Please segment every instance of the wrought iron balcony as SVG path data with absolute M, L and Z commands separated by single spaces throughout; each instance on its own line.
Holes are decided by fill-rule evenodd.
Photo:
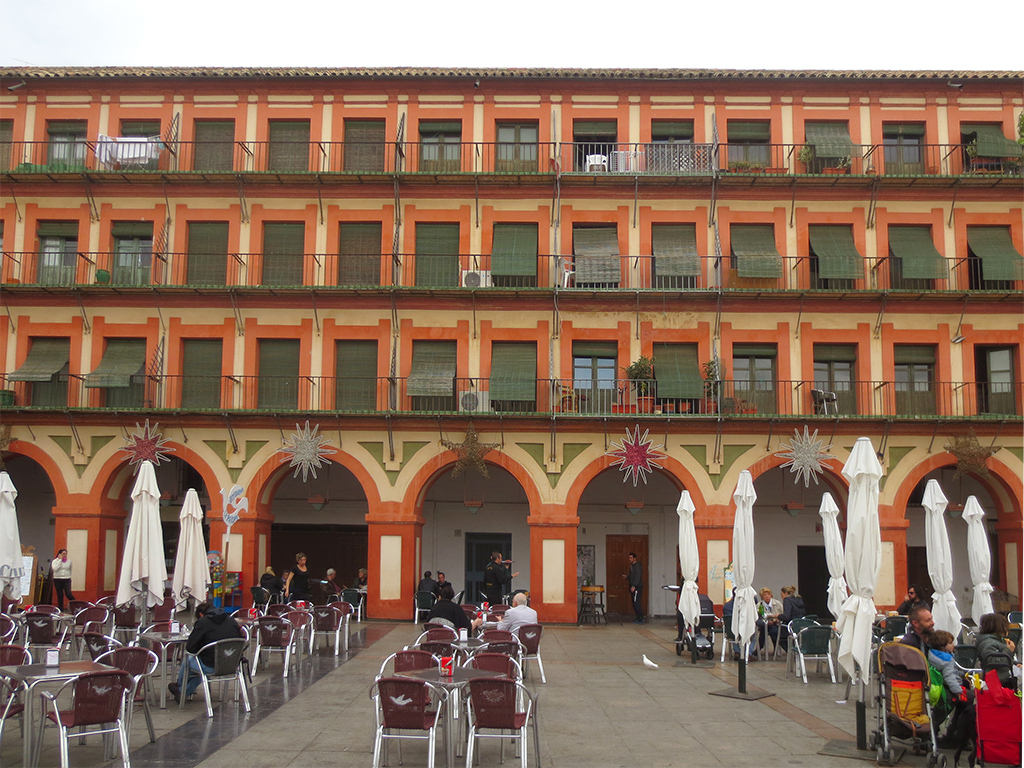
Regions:
M 906 278 L 901 260 L 888 257 L 838 263 L 814 255 L 769 257 L 748 261 L 741 256 L 622 256 L 542 255 L 498 256 L 490 254 L 300 254 L 267 256 L 257 253 L 210 254 L 78 252 L 62 253 L 4 252 L 4 283 L 50 288 L 84 286 L 115 289 L 158 286 L 196 289 L 241 288 L 342 290 L 384 288 L 475 290 L 534 289 L 580 292 L 648 291 L 653 292 L 782 291 L 862 293 L 885 291 L 906 292 L 1012 292 L 1024 289 L 1024 281 L 985 280 L 979 259 L 946 259 L 939 264 L 940 278 Z
M 986 420 L 1019 419 L 1024 413 L 1024 390 L 1021 383 L 860 381 L 832 382 L 769 380 L 725 380 L 705 382 L 696 373 L 688 380 L 566 379 L 515 380 L 493 376 L 489 379 L 400 377 L 154 375 L 139 373 L 124 387 L 87 387 L 87 377 L 59 373 L 46 382 L 8 382 L 0 387 L 0 397 L 8 398 L 4 406 L 42 411 L 85 410 L 221 412 L 386 414 L 390 413 L 575 416 L 627 416 L 631 417 L 761 419 L 781 417 L 820 419 Z
M 591 142 L 344 142 L 218 141 L 139 144 L 146 151 L 112 156 L 94 141 L 82 140 L 74 142 L 11 142 L 0 145 L 0 173 L 53 175 L 93 172 L 130 176 L 134 174 L 277 174 L 282 176 L 403 174 L 443 176 L 473 174 L 517 175 L 563 175 L 663 177 L 709 177 L 724 174 L 806 176 L 917 177 L 1021 176 L 1024 169 L 1023 157 L 985 158 L 970 155 L 966 144 L 852 145 L 850 156 L 821 158 L 800 144 L 737 143 Z

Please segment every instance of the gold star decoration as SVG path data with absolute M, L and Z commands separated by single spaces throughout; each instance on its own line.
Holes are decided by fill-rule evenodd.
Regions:
M 987 459 L 997 451 L 997 447 L 982 447 L 972 429 L 969 435 L 960 435 L 952 438 L 952 442 L 945 445 L 944 449 L 956 457 L 957 462 L 954 479 L 970 473 L 983 477 L 987 477 L 989 473 L 986 463 Z
M 11 437 L 11 424 L 7 424 L 0 427 L 0 467 L 4 466 L 3 454 L 9 450 L 9 445 L 17 439 Z
M 441 445 L 457 454 L 458 458 L 451 473 L 452 477 L 457 477 L 468 468 L 476 469 L 482 476 L 489 477 L 489 473 L 483 460 L 488 453 L 500 447 L 498 444 L 491 444 L 481 443 L 471 421 L 467 427 L 463 443 L 456 443 L 445 439 L 440 440 Z

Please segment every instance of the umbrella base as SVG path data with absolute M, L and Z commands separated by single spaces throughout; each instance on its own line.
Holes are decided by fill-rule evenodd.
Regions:
M 826 743 L 816 754 L 866 760 L 876 762 L 876 752 L 872 750 L 861 750 L 857 748 L 855 741 L 839 740 L 833 740 Z M 893 744 L 891 764 L 897 763 L 906 752 L 905 748 Z
M 709 669 L 717 666 L 715 662 L 707 661 L 699 661 L 695 663 L 680 660 L 674 663 L 672 667 L 677 668 Z
M 750 701 L 754 701 L 776 695 L 774 693 L 768 692 L 762 690 L 750 691 L 742 693 L 735 689 L 730 688 L 722 690 L 709 692 L 709 695 L 724 697 Z

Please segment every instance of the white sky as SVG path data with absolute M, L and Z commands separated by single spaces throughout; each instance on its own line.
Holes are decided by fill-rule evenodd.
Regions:
M 950 3 L 808 0 L 706 0 L 699 2 L 582 3 L 563 0 L 501 2 L 449 0 L 435 4 L 424 0 L 181 0 L 163 3 L 140 0 L 0 0 L 0 66 L 393 66 L 697 68 L 754 69 L 883 69 L 1024 70 L 1019 34 L 990 20 L 1019 18 L 1019 0 L 985 2 L 985 33 L 970 30 L 968 6 Z

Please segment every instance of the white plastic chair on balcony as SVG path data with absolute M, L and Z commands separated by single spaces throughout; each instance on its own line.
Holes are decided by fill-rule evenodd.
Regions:
M 592 154 L 585 157 L 585 172 L 597 171 L 606 172 L 608 171 L 608 156 L 603 154 Z

